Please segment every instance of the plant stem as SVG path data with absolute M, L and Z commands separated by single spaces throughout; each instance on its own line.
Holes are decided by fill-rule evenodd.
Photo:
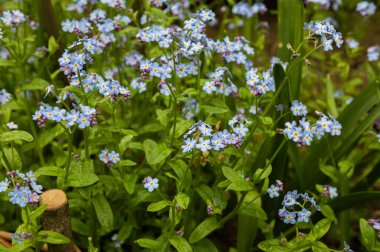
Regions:
M 36 233 L 34 228 L 30 220 L 29 210 L 29 206 L 28 204 L 25 208 L 25 213 L 27 221 L 27 226 L 32 226 L 31 229 L 33 242 L 36 252 L 39 252 L 40 250 L 37 243 L 36 237 Z
M 74 129 L 71 133 L 68 131 L 67 130 L 68 147 L 68 155 L 66 163 L 65 172 L 64 182 L 63 184 L 64 186 L 67 182 L 69 174 L 71 159 L 71 155 L 73 144 L 73 138 L 75 131 L 75 127 Z
M 171 208 L 171 219 L 170 232 L 170 236 L 171 238 L 174 234 L 175 228 L 175 216 L 176 208 L 175 210 L 176 206 L 176 200 L 173 200 Z
M 168 85 L 167 85 L 171 93 L 174 100 L 173 109 L 174 116 L 173 127 L 173 131 L 171 141 L 171 146 L 172 146 L 174 142 L 176 126 L 177 116 L 177 98 L 173 90 L 170 85 L 169 83 Z
M 202 105 L 203 104 L 202 101 L 201 95 L 200 78 L 200 71 L 201 71 L 199 59 L 199 54 L 197 54 L 196 62 L 197 66 L 197 79 L 196 79 L 198 95 L 198 100 L 200 112 L 202 117 L 203 117 L 202 114 L 203 116 L 202 110 L 203 112 Z
M 238 212 L 247 194 L 248 193 L 243 193 L 238 202 L 238 203 L 232 211 L 225 217 L 220 221 L 221 226 L 222 225 L 224 224 L 233 218 Z
M 284 145 L 285 145 L 287 138 L 285 137 L 281 143 L 277 148 L 275 152 L 269 160 L 269 162 L 267 162 L 265 166 L 262 170 L 258 177 L 256 178 L 260 178 L 262 176 L 266 169 L 274 160 Z M 254 185 L 255 183 L 257 181 L 254 181 Z
M 329 139 L 329 137 L 326 137 L 326 140 L 327 144 L 330 157 L 332 163 L 335 168 L 337 168 L 335 158 L 334 158 L 332 149 Z

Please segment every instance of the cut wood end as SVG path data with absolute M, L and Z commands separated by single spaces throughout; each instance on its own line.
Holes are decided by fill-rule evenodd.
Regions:
M 62 207 L 67 204 L 67 198 L 65 192 L 59 189 L 51 189 L 41 194 L 41 205 L 48 205 L 47 210 L 56 210 Z

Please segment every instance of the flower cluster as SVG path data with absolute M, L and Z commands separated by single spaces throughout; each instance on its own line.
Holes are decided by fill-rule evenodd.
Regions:
M 4 192 L 8 190 L 13 190 L 8 193 L 11 203 L 16 204 L 23 208 L 28 205 L 32 206 L 36 205 L 39 200 L 39 194 L 42 193 L 42 186 L 37 184 L 36 176 L 31 170 L 25 174 L 18 171 L 11 171 L 6 173 L 6 177 L 5 180 L 0 182 L 0 192 Z
M 329 185 L 324 185 L 322 189 L 322 196 L 327 197 L 331 199 L 333 199 L 337 197 L 338 197 L 338 195 L 337 188 Z
M 243 137 L 247 135 L 248 129 L 245 125 L 250 123 L 241 115 L 235 115 L 228 123 L 232 129 L 231 133 L 225 129 L 225 130 L 214 133 L 212 133 L 212 127 L 204 122 L 200 121 L 192 125 L 189 130 L 184 136 L 185 140 L 182 146 L 183 152 L 191 152 L 194 148 L 198 149 L 203 152 L 210 150 L 214 150 L 218 151 L 222 150 L 228 146 L 228 145 L 232 145 L 236 147 L 240 147 L 243 142 Z
M 237 87 L 233 84 L 231 80 L 227 75 L 227 73 L 230 74 L 228 68 L 224 67 L 218 67 L 215 71 L 207 76 L 212 80 L 205 82 L 205 83 L 202 89 L 208 94 L 210 94 L 214 92 L 228 96 L 231 94 L 237 96 L 238 92 L 238 91 Z M 225 83 L 228 82 L 229 84 Z
M 192 119 L 197 115 L 199 111 L 199 107 L 197 102 L 196 99 L 191 98 L 184 101 L 184 106 L 182 109 L 184 119 L 188 120 Z
M 274 198 L 279 197 L 279 192 L 282 191 L 283 191 L 283 184 L 280 180 L 276 180 L 276 185 L 272 184 L 267 190 L 268 193 L 270 198 Z
M 312 20 L 309 24 L 307 23 L 304 24 L 304 28 L 308 30 L 310 34 L 315 34 L 321 36 L 322 40 L 322 44 L 324 48 L 325 52 L 333 49 L 333 42 L 335 42 L 335 44 L 339 49 L 343 43 L 343 38 L 341 33 L 336 31 L 333 25 L 329 22 L 325 20 L 326 21 L 320 22 L 315 22 L 315 24 Z
M 252 67 L 252 62 L 249 60 L 247 60 L 247 55 L 254 55 L 254 49 L 249 45 L 249 41 L 242 36 L 235 37 L 233 41 L 227 36 L 221 41 L 218 40 L 214 42 L 210 39 L 207 40 L 207 48 L 223 55 L 224 60 L 228 63 L 234 62 L 238 64 L 243 64 L 247 68 Z
M 31 233 L 23 232 L 21 234 L 19 233 L 13 233 L 12 236 L 12 240 L 16 241 L 19 245 L 20 244 L 25 240 L 28 239 L 32 239 L 32 235 Z
M 26 20 L 25 15 L 19 10 L 12 10 L 8 11 L 4 11 L 3 14 L 3 15 L 1 18 L 2 22 L 7 26 L 10 26 L 15 27 Z
M 124 63 L 128 66 L 134 67 L 138 67 L 139 66 L 141 61 L 143 60 L 144 56 L 140 53 L 137 51 L 133 51 L 124 57 Z
M 370 16 L 375 14 L 376 10 L 376 6 L 373 2 L 363 1 L 358 3 L 357 2 L 356 11 L 358 12 L 363 16 Z
M 267 12 L 267 8 L 266 7 L 263 3 L 259 2 L 257 2 L 251 6 L 248 5 L 250 4 L 243 2 L 238 2 L 238 3 L 234 5 L 232 9 L 232 13 L 243 16 L 249 18 L 258 13 L 263 14 Z
M 39 127 L 45 127 L 45 120 L 51 120 L 57 122 L 66 122 L 69 127 L 76 125 L 82 129 L 89 126 L 93 126 L 97 124 L 96 115 L 96 110 L 88 106 L 80 105 L 78 109 L 72 109 L 71 111 L 67 111 L 58 107 L 53 107 L 44 104 L 40 106 L 39 110 L 37 110 L 33 116 L 33 120 L 38 122 Z
M 0 104 L 4 104 L 8 103 L 11 98 L 12 98 L 10 94 L 6 92 L 6 90 L 5 89 L 1 89 L 0 92 Z
M 331 115 L 327 116 L 320 112 L 316 111 L 316 113 L 319 117 L 315 125 L 311 125 L 309 121 L 307 121 L 305 117 L 298 121 L 298 126 L 296 121 L 288 122 L 285 123 L 286 128 L 282 132 L 287 135 L 287 137 L 295 142 L 300 146 L 310 145 L 315 136 L 318 140 L 322 138 L 325 134 L 329 134 L 333 136 L 340 135 L 342 127 L 340 123 Z M 297 102 L 297 104 L 292 106 L 292 111 L 294 110 L 293 114 L 296 116 L 300 115 L 305 116 L 307 112 L 303 113 L 304 108 L 302 104 Z
M 109 152 L 109 150 L 107 149 L 103 149 L 99 155 L 99 158 L 101 161 L 109 166 L 111 166 L 119 161 L 120 161 L 120 157 L 119 153 L 115 152 L 116 151 Z
M 96 88 L 100 94 L 104 96 L 109 97 L 111 101 L 115 101 L 120 95 L 124 100 L 128 100 L 130 97 L 130 92 L 127 88 L 123 86 L 117 81 L 112 78 L 112 74 L 106 76 L 106 80 L 96 73 L 87 74 L 83 71 L 80 75 L 80 78 L 76 75 L 72 76 L 71 79 L 70 85 L 75 86 L 79 88 L 83 87 L 84 93 L 88 93 Z
M 270 91 L 275 91 L 274 79 L 269 70 L 262 73 L 261 76 L 257 73 L 257 69 L 253 68 L 250 69 L 250 70 L 246 72 L 246 81 L 250 91 L 253 95 L 258 96 L 265 94 Z
M 380 53 L 380 46 L 376 45 L 374 46 L 370 46 L 372 47 L 367 48 L 367 55 L 368 61 L 372 61 L 370 62 L 377 61 L 379 59 Z
M 369 219 L 368 222 L 369 225 L 373 227 L 373 228 L 377 233 L 379 237 L 380 235 L 380 220 L 376 219 Z
M 144 184 L 144 188 L 148 189 L 149 192 L 152 192 L 159 187 L 159 183 L 157 182 L 160 181 L 156 178 L 152 178 L 149 176 L 145 178 L 144 178 L 143 182 Z
M 216 22 L 215 14 L 212 10 L 208 9 L 200 9 L 195 13 L 195 17 L 199 19 L 203 22 L 207 22 L 214 23 Z
M 118 235 L 119 234 L 114 234 L 111 238 L 112 241 L 114 246 L 117 248 L 121 248 L 122 246 L 125 242 L 126 241 L 120 241 Z
M 321 5 L 323 8 L 328 9 L 329 9 L 332 4 L 332 6 L 333 10 L 337 11 L 342 2 L 341 0 L 306 0 L 306 3 L 315 3 Z
M 292 106 L 290 108 L 292 112 L 293 115 L 296 116 L 306 116 L 307 112 L 307 107 L 302 103 L 296 100 L 292 101 Z
M 75 0 L 75 3 L 69 4 L 66 9 L 69 11 L 74 11 L 78 13 L 83 13 L 87 8 L 88 10 L 89 5 L 93 5 L 98 3 L 100 1 L 96 0 Z M 100 2 L 107 5 L 112 8 L 116 8 L 114 9 L 119 10 L 122 8 L 125 9 L 126 5 L 124 4 L 126 4 L 125 0 L 101 0 Z M 98 9 L 95 11 L 104 11 Z
M 132 80 L 130 84 L 131 88 L 135 90 L 138 90 L 138 93 L 142 93 L 146 91 L 147 87 L 147 84 L 144 82 L 143 82 L 141 78 L 136 78 L 132 79 Z
M 311 214 L 310 210 L 314 208 L 320 212 L 320 208 L 316 204 L 314 198 L 309 196 L 308 193 L 299 193 L 295 190 L 287 193 L 284 197 L 282 204 L 283 208 L 279 209 L 278 214 L 281 220 L 286 224 L 294 224 L 297 222 L 303 222 L 308 223 Z

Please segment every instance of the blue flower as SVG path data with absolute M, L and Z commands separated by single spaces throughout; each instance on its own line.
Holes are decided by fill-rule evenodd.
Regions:
M 287 224 L 295 224 L 296 220 L 295 219 L 296 216 L 295 213 L 289 211 L 285 211 L 283 214 L 284 218 L 284 223 Z
M 119 153 L 118 153 L 114 151 L 113 151 L 108 154 L 111 162 L 115 164 L 119 161 L 120 161 L 120 157 Z
M 1 89 L 0 92 L 0 104 L 4 104 L 8 103 L 11 98 L 11 95 L 8 93 L 7 93 L 5 89 Z
M 277 186 L 273 185 L 271 185 L 270 188 L 267 189 L 267 191 L 269 194 L 270 198 L 274 198 L 279 196 L 279 188 Z
M 372 46 L 367 49 L 367 57 L 369 61 L 374 62 L 372 61 L 377 61 L 379 59 L 380 53 L 380 46 L 376 45 L 374 46 Z
M 90 126 L 90 120 L 89 116 L 86 115 L 81 113 L 79 116 L 78 121 L 79 125 L 78 126 L 79 128 L 84 129 L 86 127 Z
M 6 192 L 4 191 L 8 190 L 9 184 L 9 182 L 7 178 L 5 178 L 5 180 L 0 182 L 0 192 Z
M 213 149 L 217 151 L 218 151 L 225 148 L 225 145 L 223 143 L 222 137 L 221 139 L 218 134 L 214 134 L 212 137 L 212 141 L 211 139 Z
M 311 214 L 311 212 L 307 210 L 304 207 L 302 210 L 297 213 L 298 217 L 297 221 L 299 222 L 303 222 L 307 223 L 309 222 L 309 218 Z
M 184 153 L 192 151 L 195 146 L 196 142 L 196 140 L 188 138 L 184 141 L 184 145 L 181 146 L 181 149 L 182 147 Z
M 207 151 L 208 150 L 212 149 L 211 145 L 210 144 L 210 140 L 201 138 L 199 138 L 199 142 L 200 143 L 196 144 L 196 148 L 202 151 L 203 152 Z
M 363 16 L 370 16 L 375 14 L 376 10 L 376 5 L 372 2 L 364 1 L 357 3 L 356 11 L 357 11 Z
M 144 188 L 148 189 L 149 192 L 152 192 L 159 187 L 158 181 L 160 181 L 156 178 L 147 177 L 145 180 L 144 187 Z
M 305 105 L 300 102 L 296 100 L 295 99 L 292 103 L 292 106 L 290 108 L 294 116 L 305 116 L 307 113 L 307 109 Z

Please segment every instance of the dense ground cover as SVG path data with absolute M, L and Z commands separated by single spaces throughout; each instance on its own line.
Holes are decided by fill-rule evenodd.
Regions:
M 12 1 L 1 2 L 0 64 L 0 230 L 13 233 L 10 244 L 0 235 L 0 251 L 42 251 L 45 243 L 65 246 L 71 240 L 82 250 L 99 251 L 380 251 L 380 217 L 377 208 L 379 204 L 380 146 L 380 39 L 377 25 L 380 20 L 375 2 L 330 0 L 226 1 L 196 1 L 68 0 Z M 52 189 L 62 189 L 68 197 L 73 238 L 49 230 L 41 221 L 48 206 L 41 204 L 42 193 Z

